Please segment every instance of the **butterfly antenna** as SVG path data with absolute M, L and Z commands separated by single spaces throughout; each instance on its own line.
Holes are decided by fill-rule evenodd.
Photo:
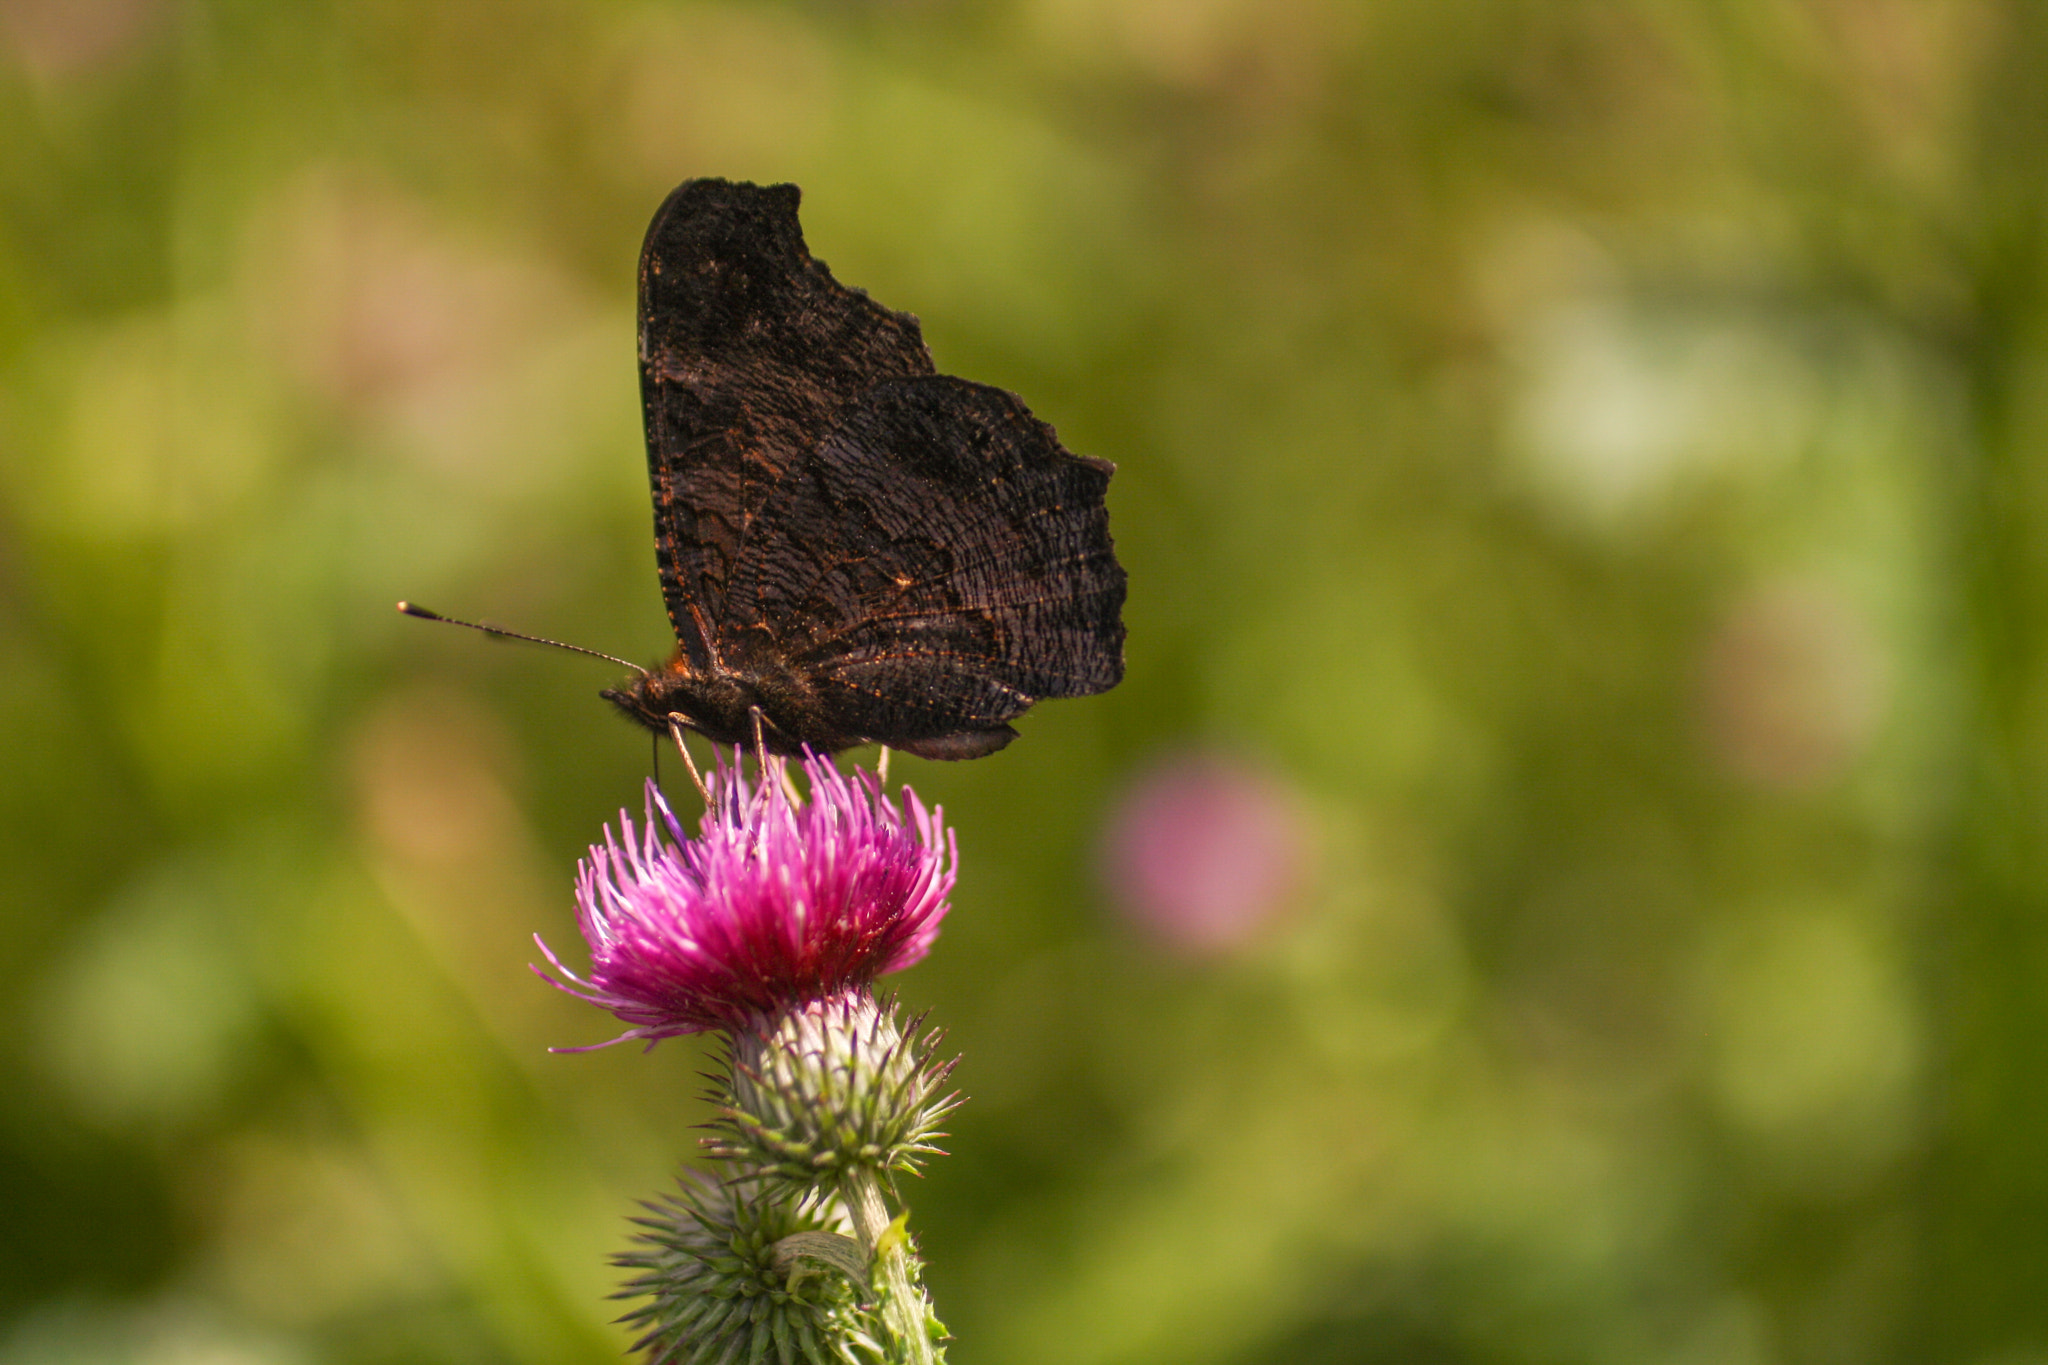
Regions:
M 694 784 L 708 809 L 711 804 L 711 797 L 707 786 L 685 743 L 684 719 L 679 713 L 671 712 L 668 716 L 670 733 Z
M 633 662 L 595 650 L 551 639 L 509 630 L 493 625 L 471 622 L 448 617 L 407 601 L 399 601 L 396 607 L 401 613 L 424 620 L 440 622 L 476 630 L 490 636 L 527 641 L 599 658 L 632 670 L 644 677 L 650 676 L 649 670 Z

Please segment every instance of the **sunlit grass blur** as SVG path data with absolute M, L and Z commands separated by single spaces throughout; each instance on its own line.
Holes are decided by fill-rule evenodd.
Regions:
M 957 1363 L 2048 1362 L 2048 28 L 2032 6 L 1988 0 L 1044 0 L 666 4 L 3 0 L 0 64 L 0 1362 L 602 1362 L 624 1351 L 606 1258 L 696 1146 L 700 1058 L 688 1042 L 561 1057 L 611 1022 L 533 979 L 531 935 L 573 942 L 572 864 L 648 772 L 650 746 L 596 698 L 606 666 L 402 619 L 396 598 L 653 661 L 671 647 L 655 580 L 633 358 L 633 267 L 647 216 L 688 176 L 797 182 L 810 246 L 845 281 L 921 318 L 940 369 L 1018 390 L 1072 450 L 1117 461 L 1111 524 L 1130 577 L 1128 680 L 1108 696 L 1039 707 L 1010 751 L 970 764 L 894 763 L 959 828 L 963 875 L 937 950 L 895 984 L 964 1054 L 950 1155 L 906 1192 Z

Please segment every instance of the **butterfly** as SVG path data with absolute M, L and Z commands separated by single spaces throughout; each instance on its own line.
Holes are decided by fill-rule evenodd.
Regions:
M 673 719 L 718 743 L 763 743 L 770 752 L 833 751 L 871 742 L 931 759 L 968 759 L 997 751 L 1017 735 L 1010 723 L 1038 701 L 1104 692 L 1122 679 L 1126 575 L 1115 557 L 1104 500 L 1113 465 L 1070 453 L 1012 392 L 936 372 L 916 320 L 842 284 L 806 248 L 798 218 L 799 188 L 698 179 L 676 188 L 652 219 L 639 261 L 639 360 L 659 577 L 678 648 L 668 662 L 602 694 L 637 722 L 666 734 Z

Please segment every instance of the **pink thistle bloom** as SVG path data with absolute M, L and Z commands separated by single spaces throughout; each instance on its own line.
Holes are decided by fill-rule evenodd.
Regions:
M 873 773 L 840 774 L 827 755 L 804 759 L 810 799 L 795 800 L 773 771 L 750 784 L 739 763 L 719 759 L 708 776 L 709 798 L 697 839 L 688 838 L 654 782 L 647 783 L 645 828 L 637 831 L 628 815 L 578 866 L 579 925 L 593 957 L 587 979 L 570 970 L 535 936 L 549 962 L 564 980 L 542 977 L 632 1026 L 613 1043 L 740 1027 L 843 992 L 921 960 L 936 937 L 955 879 L 956 845 L 938 807 L 928 808 L 907 788 L 891 803 Z

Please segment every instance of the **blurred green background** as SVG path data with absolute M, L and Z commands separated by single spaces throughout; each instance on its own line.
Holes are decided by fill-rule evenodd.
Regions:
M 839 0 L 789 5 L 5 0 L 0 15 L 0 1266 L 0 1362 L 602 1362 L 623 1351 L 608 1267 L 631 1209 L 695 1150 L 699 1054 L 689 1042 L 559 1057 L 612 1025 L 529 975 L 533 932 L 573 949 L 572 864 L 649 770 L 649 744 L 594 697 L 610 669 L 399 618 L 398 597 L 652 661 L 671 647 L 653 572 L 633 355 L 634 256 L 661 196 L 691 175 L 798 182 L 810 246 L 843 279 L 920 316 L 941 369 L 1019 390 L 1074 450 L 1117 461 L 1112 525 L 1131 576 L 1129 678 L 1109 696 L 1040 707 L 1014 749 L 971 765 L 896 764 L 957 823 L 965 870 L 937 951 L 895 983 L 964 1053 L 953 1153 L 908 1190 L 956 1363 L 2048 1362 L 2048 23 L 2038 5 L 1977 0 Z M 1219 931 L 1179 933 L 1175 902 L 1221 884 L 1234 856 L 1257 865 Z M 1245 799 L 1172 802 L 1193 769 Z

